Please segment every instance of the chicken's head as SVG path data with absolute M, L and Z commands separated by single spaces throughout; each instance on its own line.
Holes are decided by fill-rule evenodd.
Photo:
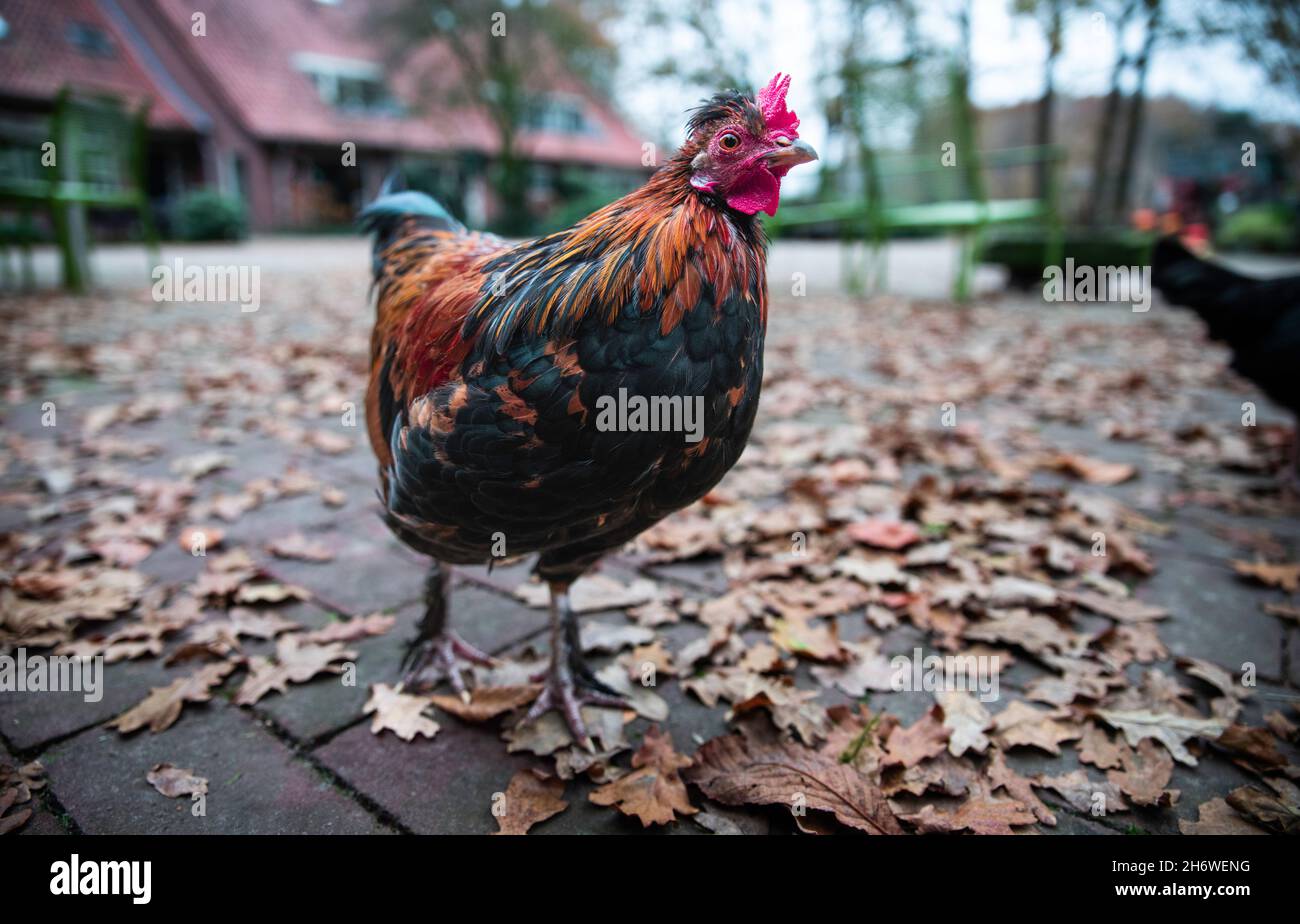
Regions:
M 730 90 L 719 94 L 694 111 L 689 124 L 690 143 L 698 148 L 690 163 L 690 186 L 701 192 L 717 196 L 733 209 L 751 215 L 761 211 L 774 216 L 779 204 L 781 180 L 793 166 L 818 159 L 815 150 L 797 136 L 799 120 L 785 105 L 790 78 L 778 73 L 755 97 Z

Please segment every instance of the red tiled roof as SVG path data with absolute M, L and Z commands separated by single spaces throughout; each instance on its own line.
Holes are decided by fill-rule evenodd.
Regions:
M 499 149 L 494 130 L 481 110 L 448 107 L 429 86 L 432 76 L 444 80 L 452 64 L 444 48 L 431 43 L 388 77 L 390 91 L 408 107 L 404 115 L 374 115 L 342 111 L 323 101 L 310 79 L 294 63 L 301 54 L 383 67 L 388 61 L 384 48 L 372 37 L 365 4 L 352 0 L 329 5 L 309 0 L 229 0 L 206 5 L 206 36 L 191 36 L 194 0 L 152 0 L 180 42 L 189 43 L 189 51 L 212 83 L 220 88 L 252 135 L 266 139 L 335 145 L 352 140 L 359 145 L 417 151 L 469 150 L 490 154 Z M 588 101 L 587 118 L 598 127 L 598 135 L 576 136 L 534 132 L 521 137 L 521 146 L 535 158 L 633 168 L 641 167 L 641 141 L 608 108 L 599 104 L 588 90 L 569 78 L 555 88 L 577 93 Z
M 176 108 L 165 89 L 153 80 L 130 41 L 95 0 L 65 0 L 38 2 L 31 0 L 0 0 L 0 13 L 8 27 L 7 35 L 0 42 L 0 95 L 49 102 L 66 86 L 90 92 L 111 93 L 137 106 L 146 99 L 152 100 L 150 124 L 158 128 L 195 128 Z M 111 56 L 90 54 L 76 48 L 68 36 L 72 24 L 84 24 L 99 29 L 109 37 L 113 46 Z

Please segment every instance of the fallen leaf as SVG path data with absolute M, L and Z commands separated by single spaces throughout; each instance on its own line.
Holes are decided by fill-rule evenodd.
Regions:
M 660 732 L 658 725 L 653 725 L 647 730 L 643 744 L 632 757 L 633 772 L 592 792 L 589 798 L 594 804 L 617 807 L 623 814 L 639 818 L 644 828 L 654 824 L 666 824 L 675 820 L 676 814 L 691 815 L 699 811 L 691 805 L 679 771 L 692 765 L 692 759 L 675 753 L 669 732 Z
M 1300 589 L 1300 562 L 1279 564 L 1233 560 L 1231 565 L 1238 574 L 1252 578 L 1268 586 L 1280 588 L 1289 593 L 1293 593 Z
M 685 772 L 685 777 L 712 799 L 727 805 L 782 805 L 792 809 L 801 804 L 810 809 L 832 813 L 844 825 L 873 834 L 902 834 L 901 830 L 881 790 L 852 767 L 791 741 L 773 742 L 749 742 L 741 734 L 716 737 L 705 743 L 696 755 L 696 765 Z
M 412 741 L 418 734 L 432 739 L 441 728 L 436 722 L 424 715 L 423 711 L 433 703 L 433 697 L 408 694 L 386 684 L 373 684 L 364 709 L 365 714 L 374 713 L 371 723 L 371 732 L 378 734 L 385 730 L 393 731 L 401 740 Z
M 285 692 L 289 683 L 305 683 L 321 672 L 342 673 L 342 667 L 333 662 L 356 660 L 357 652 L 345 648 L 341 642 L 324 645 L 302 644 L 296 635 L 288 634 L 277 639 L 275 660 L 259 656 L 249 659 L 249 674 L 241 686 L 234 700 L 238 705 L 252 705 L 272 691 Z
M 494 811 L 499 829 L 495 834 L 506 835 L 525 835 L 535 825 L 565 810 L 569 805 L 561 798 L 565 788 L 564 780 L 548 776 L 534 769 L 525 769 L 516 772 L 510 781 L 500 802 L 501 812 Z
M 498 687 L 480 687 L 472 691 L 470 702 L 465 702 L 460 696 L 436 695 L 429 697 L 430 701 L 440 709 L 468 722 L 483 722 L 519 708 L 535 700 L 542 690 L 540 683 L 520 686 Z
M 189 769 L 178 768 L 169 763 L 160 763 L 153 766 L 146 776 L 146 780 L 160 793 L 171 798 L 196 794 L 206 794 L 208 790 L 208 780 Z
M 953 757 L 960 757 L 968 750 L 983 754 L 991 742 L 986 733 L 992 726 L 992 719 L 988 711 L 981 702 L 966 691 L 948 691 L 938 693 L 936 698 L 943 711 L 943 726 L 949 730 L 948 750 Z
M 237 666 L 231 662 L 218 662 L 204 667 L 187 677 L 181 678 L 165 687 L 152 688 L 146 698 L 108 723 L 108 727 L 116 728 L 121 734 L 128 734 L 148 725 L 152 733 L 160 732 L 171 726 L 179 717 L 185 703 L 202 703 L 210 700 L 213 688 L 219 685 Z
M 297 532 L 269 542 L 266 547 L 268 552 L 278 558 L 304 561 L 316 563 L 326 563 L 334 560 L 334 554 L 328 546 L 323 543 L 310 540 L 301 532 Z
M 1264 835 L 1268 833 L 1245 819 L 1230 807 L 1223 798 L 1214 798 L 1198 806 L 1198 819 L 1194 822 L 1187 819 L 1179 819 L 1179 831 L 1185 835 Z

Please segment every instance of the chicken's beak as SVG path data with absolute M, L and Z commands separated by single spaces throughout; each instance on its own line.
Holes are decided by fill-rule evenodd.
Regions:
M 765 157 L 770 166 L 788 169 L 797 165 L 818 160 L 818 155 L 814 148 L 805 141 L 797 140 L 781 139 L 785 143 L 778 142 L 779 146 Z

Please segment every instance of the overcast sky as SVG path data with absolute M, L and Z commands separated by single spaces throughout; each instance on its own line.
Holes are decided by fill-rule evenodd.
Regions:
M 789 100 L 802 119 L 801 135 L 816 147 L 825 139 L 825 126 L 819 118 L 816 86 L 817 35 L 827 29 L 815 19 L 826 7 L 815 0 L 752 0 L 724 6 L 730 17 L 726 41 L 744 42 L 757 66 L 765 62 L 764 73 L 781 70 L 794 75 Z M 1250 111 L 1263 119 L 1300 122 L 1300 99 L 1268 84 L 1261 72 L 1233 45 L 1159 48 L 1148 73 L 1148 95 L 1177 95 L 1197 103 Z M 1040 97 L 1046 45 L 1038 26 L 1028 18 L 1011 16 L 1011 0 L 974 0 L 972 7 L 973 98 L 978 106 L 1002 106 Z M 644 69 L 663 58 L 662 50 L 645 41 L 633 17 L 613 28 L 623 52 L 624 66 L 617 97 L 632 119 L 654 135 L 665 134 L 675 143 L 680 141 L 685 109 L 695 102 L 693 90 L 674 91 L 661 82 L 645 82 Z M 1057 72 L 1058 90 L 1073 96 L 1106 93 L 1117 47 L 1108 29 L 1094 25 L 1094 13 L 1084 7 L 1071 15 Z M 956 48 L 956 22 L 943 12 L 961 0 L 929 0 L 923 31 Z M 1136 29 L 1129 35 L 1129 47 L 1137 48 L 1142 35 Z M 1168 0 L 1175 5 L 1194 3 L 1204 6 L 1203 0 Z

